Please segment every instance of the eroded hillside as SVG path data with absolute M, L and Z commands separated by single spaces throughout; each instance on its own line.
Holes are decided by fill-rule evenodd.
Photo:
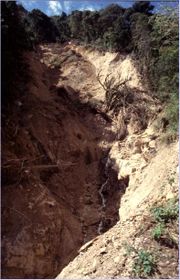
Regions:
M 132 276 L 133 264 L 139 250 L 151 251 L 156 260 L 151 277 L 177 277 L 178 244 L 177 237 L 177 219 L 176 215 L 165 224 L 165 230 L 158 240 L 153 238 L 151 231 L 158 225 L 151 212 L 151 207 L 165 205 L 178 197 L 177 179 L 178 151 L 177 142 L 167 146 L 161 142 L 164 128 L 162 108 L 158 101 L 151 96 L 136 68 L 136 64 L 131 57 L 114 53 L 103 53 L 92 51 L 72 44 L 68 45 L 49 44 L 40 46 L 36 52 L 27 53 L 25 57 L 30 67 L 31 78 L 28 85 L 28 92 L 15 103 L 5 124 L 3 135 L 7 141 L 3 141 L 2 170 L 3 187 L 2 192 L 2 230 L 3 278 L 54 278 L 60 273 L 59 278 L 92 278 L 106 276 L 113 277 Z M 115 107 L 112 102 L 107 106 L 107 92 L 103 85 L 109 81 L 113 87 L 119 82 L 124 83 L 127 79 L 121 98 L 114 97 L 120 107 Z M 127 247 L 132 253 L 127 255 Z M 169 234 L 167 238 L 166 230 Z

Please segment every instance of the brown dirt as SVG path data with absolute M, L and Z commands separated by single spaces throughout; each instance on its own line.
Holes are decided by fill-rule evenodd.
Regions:
M 152 277 L 159 278 L 171 278 L 177 276 L 177 248 L 170 248 L 153 240 L 151 233 L 154 223 L 150 214 L 150 209 L 154 203 L 163 203 L 178 195 L 177 186 L 177 142 L 167 147 L 160 142 L 160 132 L 155 131 L 153 122 L 159 111 L 160 105 L 149 96 L 131 58 L 115 54 L 106 53 L 105 55 L 76 46 L 63 46 L 54 44 L 39 46 L 37 53 L 27 53 L 24 58 L 29 62 L 31 77 L 25 94 L 10 108 L 9 113 L 3 121 L 2 142 L 2 274 L 3 278 L 54 278 L 59 274 L 58 278 L 132 277 L 132 265 L 134 256 L 127 256 L 124 244 L 129 244 L 138 249 L 147 249 L 156 254 L 159 269 Z M 117 79 L 120 73 L 124 80 L 129 74 L 132 79 L 128 86 L 138 94 L 137 109 L 129 114 L 125 124 L 120 115 L 114 116 L 112 112 L 104 113 L 105 93 L 99 84 L 96 75 L 101 70 L 103 78 L 112 71 Z M 146 106 L 150 113 L 147 114 L 146 127 L 141 126 L 143 110 L 138 103 Z M 173 233 L 177 234 L 177 223 L 168 226 Z M 122 141 L 121 138 L 124 125 L 126 133 Z M 160 260 L 163 256 L 165 264 Z
M 136 166 L 139 181 L 134 185 L 133 174 L 130 174 L 130 181 L 125 194 L 122 198 L 120 210 L 120 221 L 103 235 L 99 236 L 97 240 L 93 240 L 91 244 L 84 249 L 83 246 L 80 250 L 80 254 L 66 267 L 62 271 L 57 278 L 62 279 L 93 279 L 101 277 L 109 277 L 113 279 L 125 277 L 130 278 L 144 278 L 133 275 L 133 267 L 136 255 L 128 252 L 131 247 L 135 248 L 139 253 L 141 250 L 152 253 L 156 265 L 154 273 L 146 278 L 165 279 L 173 279 L 178 278 L 178 219 L 169 223 L 165 226 L 167 233 L 158 241 L 153 238 L 152 232 L 157 224 L 154 219 L 151 213 L 151 208 L 164 205 L 170 200 L 174 198 L 178 199 L 178 178 L 177 173 L 178 159 L 177 152 L 178 148 L 177 143 L 166 146 L 161 145 L 160 149 L 151 161 L 149 165 L 141 170 Z M 172 242 L 172 236 L 177 242 Z M 168 231 L 171 237 L 169 239 Z
M 11 112 L 6 119 L 3 132 L 2 179 L 3 183 L 2 192 L 2 254 L 3 258 L 2 275 L 6 278 L 51 278 L 56 276 L 66 264 L 76 256 L 80 247 L 86 242 L 97 236 L 99 224 L 102 219 L 102 203 L 99 191 L 100 187 L 107 179 L 104 170 L 105 160 L 108 150 L 98 146 L 101 141 L 113 141 L 114 135 L 110 130 L 111 124 L 110 120 L 87 104 L 83 105 L 76 89 L 58 85 L 61 78 L 61 70 L 57 67 L 55 68 L 41 62 L 46 56 L 40 48 L 36 54 L 26 54 L 26 58 L 30 66 L 31 80 L 28 86 L 28 92 L 12 106 Z M 120 197 L 122 192 L 117 180 L 117 173 L 109 168 L 109 172 L 112 176 L 108 184 L 109 191 L 105 195 L 110 196 L 111 206 L 104 209 L 103 214 L 106 218 L 103 222 L 103 231 L 105 231 L 116 223 L 119 218 L 118 213 Z M 83 65 L 87 72 L 91 72 L 91 64 L 87 62 Z

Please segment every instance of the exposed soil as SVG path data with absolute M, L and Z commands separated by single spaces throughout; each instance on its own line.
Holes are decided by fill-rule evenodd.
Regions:
M 174 220 L 169 222 L 164 226 L 166 231 L 159 240 L 155 239 L 152 234 L 158 223 L 156 223 L 151 213 L 151 208 L 164 205 L 170 200 L 176 198 L 178 202 L 178 177 L 176 171 L 178 163 L 177 143 L 169 146 L 161 147 L 148 166 L 142 169 L 142 178 L 138 171 L 137 181 L 131 179 L 136 174 L 131 174 L 129 184 L 125 194 L 121 199 L 120 216 L 120 220 L 117 224 L 102 235 L 84 246 L 79 251 L 79 255 L 63 269 L 57 278 L 62 279 L 88 279 L 105 278 L 117 279 L 127 277 L 127 279 L 144 278 L 141 274 L 134 275 L 133 270 L 135 260 L 137 256 L 130 248 L 134 248 L 138 252 L 146 252 L 151 253 L 155 261 L 154 272 L 150 275 L 145 277 L 149 279 L 178 279 L 178 217 Z M 146 263 L 144 261 L 144 271 L 146 267 Z M 139 161 L 137 167 L 139 166 Z
M 63 86 L 58 84 L 61 76 L 61 70 L 57 67 L 50 67 L 39 61 L 46 56 L 40 50 L 35 54 L 27 54 L 26 57 L 30 65 L 32 78 L 28 86 L 29 91 L 11 108 L 11 113 L 6 120 L 3 132 L 2 207 L 2 230 L 3 278 L 52 278 L 56 276 L 78 253 L 79 248 L 85 243 L 106 231 L 118 221 L 120 200 L 128 184 L 127 180 L 118 180 L 117 173 L 110 165 L 106 167 L 107 156 L 109 149 L 100 145 L 101 141 L 112 142 L 116 135 L 111 131 L 112 121 L 108 116 L 89 105 L 89 103 L 83 104 L 78 92 L 71 87 Z M 91 72 L 92 65 L 88 61 L 84 65 L 87 71 Z M 103 196 L 106 201 L 103 206 L 102 202 Z M 103 184 L 107 185 L 102 188 Z
M 177 142 L 165 147 L 160 141 L 161 128 L 154 130 L 154 124 L 159 113 L 162 109 L 160 104 L 153 98 L 143 86 L 142 80 L 131 57 L 113 53 L 101 54 L 75 45 L 67 46 L 53 44 L 40 46 L 35 53 L 26 53 L 25 58 L 29 65 L 31 78 L 27 86 L 27 92 L 8 109 L 8 114 L 3 116 L 2 149 L 2 278 L 55 278 L 59 274 L 58 278 L 132 277 L 132 267 L 134 256 L 128 256 L 125 248 L 127 244 L 137 249 L 150 250 L 156 255 L 158 268 L 152 278 L 168 278 L 177 277 L 178 242 L 171 244 L 164 235 L 159 243 L 151 237 L 154 224 L 149 209 L 155 204 L 161 204 L 178 195 L 177 182 Z M 112 110 L 107 112 L 105 104 L 105 92 L 98 82 L 97 75 L 101 71 L 103 81 L 108 74 L 113 73 L 114 79 L 131 77 L 128 87 L 133 96 L 133 102 L 118 114 L 114 114 Z M 177 240 L 177 220 L 172 224 L 168 224 L 168 229 Z M 164 262 L 160 261 L 163 256 Z

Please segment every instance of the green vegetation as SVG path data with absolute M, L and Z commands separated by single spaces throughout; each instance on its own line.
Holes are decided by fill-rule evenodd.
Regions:
M 165 206 L 161 206 L 155 207 L 151 209 L 151 212 L 156 222 L 165 223 L 167 223 L 178 218 L 179 212 L 179 208 L 177 200 L 175 203 L 174 199 L 169 201 L 168 201 L 166 205 Z
M 172 230 L 170 231 L 166 224 L 162 223 L 158 223 L 152 231 L 152 235 L 153 239 L 157 241 L 160 245 L 164 245 L 169 247 L 172 248 L 178 248 L 178 234 L 172 232 Z
M 153 23 L 153 29 L 151 35 L 151 40 L 153 45 L 153 49 L 157 51 L 158 49 L 158 52 L 153 58 L 151 62 L 150 74 L 154 82 L 152 82 L 155 91 L 158 98 L 160 98 L 165 104 L 165 108 L 166 116 L 169 122 L 169 129 L 172 134 L 177 131 L 178 127 L 178 47 L 179 43 L 178 24 L 178 14 L 176 10 L 170 9 L 166 9 L 163 14 L 154 16 L 152 19 Z
M 147 278 L 151 276 L 155 273 L 156 269 L 156 264 L 155 259 L 152 253 L 144 250 L 139 250 L 141 251 L 138 251 L 137 255 L 135 258 L 133 266 L 133 275 L 136 277 L 143 278 Z
M 155 222 L 155 226 L 152 230 L 151 235 L 152 233 L 152 238 L 158 242 L 159 246 L 165 246 L 169 248 L 173 248 L 178 249 L 178 235 L 177 224 L 179 208 L 178 207 L 178 203 L 177 199 L 171 199 L 165 204 L 160 206 L 156 206 L 151 209 L 151 213 Z M 123 245 L 126 251 L 125 256 L 132 256 L 133 261 L 132 270 L 132 276 L 138 278 L 149 278 L 155 274 L 158 270 L 157 266 L 159 257 L 155 252 L 154 249 L 150 250 L 145 248 L 138 249 L 130 245 L 129 243 L 125 242 Z
M 177 224 L 179 208 L 178 207 L 178 199 L 171 199 L 165 204 L 160 206 L 156 206 L 151 209 L 151 213 L 156 224 L 151 233 L 153 239 L 157 241 L 160 246 L 165 246 L 169 248 L 173 248 L 178 249 L 178 235 Z M 125 256 L 132 256 L 133 260 L 132 271 L 132 276 L 139 278 L 149 278 L 155 274 L 158 270 L 158 261 L 159 257 L 154 250 L 148 250 L 145 248 L 138 249 L 133 247 L 129 243 L 125 242 L 123 245 L 126 251 Z
M 42 43 L 52 42 L 56 42 L 56 36 L 57 38 L 59 34 L 55 24 L 54 24 L 53 20 L 46 15 L 44 13 L 37 9 L 35 9 L 28 13 L 23 21 L 24 24 L 27 32 L 31 32 L 32 35 L 31 40 L 35 43 L 44 42 Z
M 175 183 L 175 178 L 174 177 L 170 177 L 168 178 L 168 182 L 172 187 L 173 183 Z
M 129 256 L 133 253 L 134 253 L 134 259 L 132 267 L 132 273 L 134 277 L 145 278 L 147 278 L 155 273 L 156 269 L 156 261 L 154 256 L 151 252 L 142 249 L 138 250 L 126 243 L 125 242 L 124 246 L 126 250 L 126 255 Z
M 178 123 L 178 42 L 179 38 L 178 29 L 178 13 L 176 9 L 167 9 L 158 13 L 152 13 L 154 7 L 147 1 L 136 2 L 129 8 L 124 8 L 116 4 L 112 4 L 99 11 L 74 11 L 69 15 L 63 14 L 49 17 L 39 10 L 35 9 L 30 12 L 26 11 L 22 6 L 10 1 L 4 1 L 1 3 L 2 9 L 2 72 L 6 77 L 7 83 L 5 87 L 3 76 L 2 79 L 3 82 L 2 95 L 8 98 L 14 96 L 14 82 L 18 76 L 25 80 L 20 72 L 24 73 L 22 59 L 22 51 L 35 48 L 35 44 L 53 42 L 65 43 L 72 40 L 80 44 L 90 46 L 101 51 L 117 51 L 123 53 L 131 53 L 136 60 L 140 71 L 144 77 L 144 83 L 148 84 L 153 95 L 160 100 L 164 105 L 165 117 L 167 121 L 166 133 L 168 133 L 168 139 L 173 139 L 171 136 L 177 133 Z M 7 61 L 3 60 L 6 56 Z M 23 91 L 18 89 L 17 92 Z
M 177 221 L 178 220 L 179 208 L 177 200 L 171 199 L 173 200 L 168 201 L 166 205 L 157 207 L 154 207 L 151 211 L 154 219 L 157 224 L 156 225 L 153 229 L 152 232 L 152 237 L 158 242 L 163 245 L 163 244 L 167 246 L 172 248 L 173 247 L 178 248 L 178 241 L 177 234 L 172 232 L 172 225 L 173 221 Z M 168 229 L 171 228 L 171 230 Z
M 163 223 L 159 223 L 159 224 L 155 226 L 155 227 L 152 231 L 152 236 L 155 240 L 159 240 L 163 235 L 165 231 L 165 227 Z
M 24 94 L 25 90 L 25 85 L 27 81 L 28 77 L 27 65 L 26 65 L 22 55 L 23 50 L 32 50 L 32 45 L 25 30 L 24 26 L 21 21 L 20 11 L 17 6 L 15 2 L 11 1 L 3 2 L 1 4 L 1 10 L 2 16 L 1 20 L 2 40 L 2 56 L 1 54 L 2 62 L 2 109 L 4 109 L 9 101 L 11 101 L 17 98 L 17 96 Z
M 132 252 L 137 253 L 137 251 L 134 247 L 130 245 L 126 242 L 124 242 L 123 245 L 126 251 L 125 256 L 130 256 Z

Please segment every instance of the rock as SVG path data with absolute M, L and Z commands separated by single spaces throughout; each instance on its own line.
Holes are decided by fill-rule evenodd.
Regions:
M 93 272 L 95 272 L 97 268 L 98 264 L 97 259 L 94 259 L 93 264 Z
M 30 209 L 34 208 L 33 207 L 33 203 L 29 202 L 28 207 Z
M 120 262 L 120 257 L 118 256 L 114 258 L 114 261 L 116 264 Z
M 107 253 L 107 249 L 108 248 L 104 247 L 100 249 L 100 254 L 106 254 Z
M 172 193 L 167 193 L 166 198 L 167 200 L 172 199 L 174 198 L 174 194 Z
M 37 245 L 35 249 L 35 251 L 36 255 L 40 256 L 44 256 L 45 250 L 45 249 L 42 243 L 41 243 L 37 244 Z
M 97 237 L 93 239 L 88 242 L 81 247 L 78 252 L 82 252 L 87 250 L 90 246 L 93 246 L 91 245 L 95 242 L 94 241 L 98 239 Z
M 119 242 L 114 242 L 113 244 L 115 249 L 120 249 L 121 245 L 120 246 Z
M 55 206 L 56 202 L 55 204 L 55 201 L 47 201 L 46 203 L 50 206 L 52 207 Z
M 150 148 L 154 148 L 155 150 L 156 146 L 156 142 L 157 141 L 153 140 L 149 142 L 149 146 Z
M 134 148 L 133 153 L 134 154 L 141 153 L 141 148 L 142 147 L 138 146 Z

